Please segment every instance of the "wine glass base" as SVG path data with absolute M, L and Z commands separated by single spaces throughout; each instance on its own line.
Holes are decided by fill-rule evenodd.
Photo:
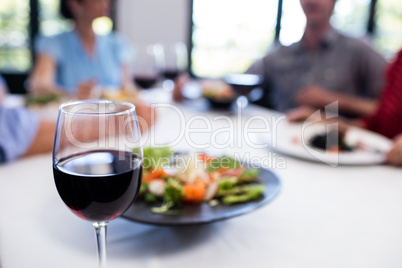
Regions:
M 165 91 L 169 91 L 170 92 L 174 90 L 174 85 L 175 87 L 174 81 L 173 81 L 169 79 L 168 79 L 164 81 L 163 80 L 162 86 Z
M 236 105 L 238 109 L 243 109 L 247 107 L 249 103 L 248 99 L 247 97 L 242 95 L 243 96 L 239 96 L 236 100 Z

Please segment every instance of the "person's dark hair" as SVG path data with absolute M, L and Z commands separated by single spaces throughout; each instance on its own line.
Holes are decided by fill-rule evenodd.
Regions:
M 74 19 L 73 15 L 69 7 L 67 2 L 70 0 L 60 0 L 60 13 L 64 18 L 69 19 Z M 79 1 L 81 0 L 77 0 Z

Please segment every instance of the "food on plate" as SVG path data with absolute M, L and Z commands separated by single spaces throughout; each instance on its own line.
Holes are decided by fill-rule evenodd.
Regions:
M 59 102 L 64 97 L 60 94 L 54 93 L 40 93 L 36 94 L 28 95 L 25 101 L 25 105 L 28 107 L 37 106 L 42 106 L 51 103 Z
M 309 145 L 313 147 L 331 152 L 337 153 L 340 152 L 350 152 L 355 150 L 356 148 L 355 147 L 350 145 L 346 142 L 343 134 L 336 131 L 330 131 L 327 133 L 320 133 L 313 136 L 309 141 Z
M 229 85 L 223 81 L 219 80 L 207 80 L 202 83 L 202 95 L 206 98 L 212 100 L 224 102 L 223 101 L 229 102 L 227 101 L 233 101 L 235 97 L 235 93 L 230 85 Z
M 196 203 L 207 202 L 211 205 L 223 204 L 228 205 L 253 201 L 264 195 L 265 187 L 259 182 L 258 173 L 258 169 L 245 168 L 241 163 L 232 158 L 227 156 L 215 157 L 202 153 L 198 153 L 193 156 L 187 154 L 183 155 L 175 155 L 171 149 L 167 147 L 161 148 L 144 148 L 144 172 L 139 196 L 147 202 L 155 205 L 160 204 L 160 206 L 151 208 L 151 211 L 155 213 L 169 213 L 176 212 L 185 203 Z
M 104 99 L 116 101 L 134 102 L 139 98 L 137 92 L 130 90 L 103 90 L 101 93 L 101 98 Z

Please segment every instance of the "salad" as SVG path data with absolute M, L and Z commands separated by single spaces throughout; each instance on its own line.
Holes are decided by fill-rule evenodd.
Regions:
M 53 102 L 57 102 L 61 100 L 63 96 L 59 94 L 55 93 L 37 93 L 39 94 L 28 95 L 26 99 L 26 106 L 28 107 L 35 106 L 39 106 L 48 104 Z
M 249 202 L 257 199 L 264 195 L 265 188 L 260 182 L 258 176 L 258 169 L 249 169 L 242 166 L 239 162 L 232 158 L 227 156 L 216 157 L 208 155 L 204 153 L 198 153 L 193 156 L 187 155 L 175 155 L 171 149 L 167 147 L 161 148 L 144 148 L 144 171 L 140 190 L 139 197 L 151 204 L 156 205 L 150 209 L 155 213 L 174 213 L 185 203 L 195 203 L 208 202 L 212 206 L 220 204 L 229 205 L 238 203 Z
M 202 95 L 207 98 L 210 99 L 218 101 L 232 101 L 235 97 L 235 93 L 230 85 L 229 85 L 222 81 L 218 80 L 207 80 L 202 83 Z

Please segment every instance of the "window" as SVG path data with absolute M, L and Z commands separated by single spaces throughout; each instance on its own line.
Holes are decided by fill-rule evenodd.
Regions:
M 305 22 L 305 18 L 299 0 L 284 0 L 283 4 L 283 8 L 281 22 L 281 30 L 279 38 L 280 43 L 287 46 L 299 40 L 302 36 L 304 29 Z
M 338 0 L 335 9 L 334 14 L 331 19 L 332 25 L 341 31 L 350 35 L 357 37 L 361 37 L 367 35 L 367 25 L 369 18 L 370 0 Z
M 67 20 L 63 19 L 59 13 L 59 6 L 60 0 L 39 0 L 40 5 L 39 14 L 40 27 L 39 30 L 40 34 L 47 36 L 54 35 L 64 31 L 72 28 L 71 23 Z
M 1 0 L 2 2 L 0 6 L 0 69 L 4 71 L 25 72 L 30 69 L 32 63 L 31 62 L 29 36 L 29 11 L 30 13 L 29 1 L 23 0 Z
M 68 20 L 63 19 L 59 13 L 59 4 L 60 0 L 1 0 L 0 11 L 0 71 L 6 80 L 10 90 L 13 93 L 25 93 L 26 91 L 24 84 L 27 77 L 32 67 L 33 61 L 32 49 L 34 41 L 33 37 L 39 33 L 47 36 L 56 34 L 66 30 L 71 29 L 72 25 Z M 94 21 L 94 30 L 99 34 L 107 34 L 113 29 L 113 21 L 109 18 L 100 18 Z M 112 13 L 116 10 L 112 6 Z

